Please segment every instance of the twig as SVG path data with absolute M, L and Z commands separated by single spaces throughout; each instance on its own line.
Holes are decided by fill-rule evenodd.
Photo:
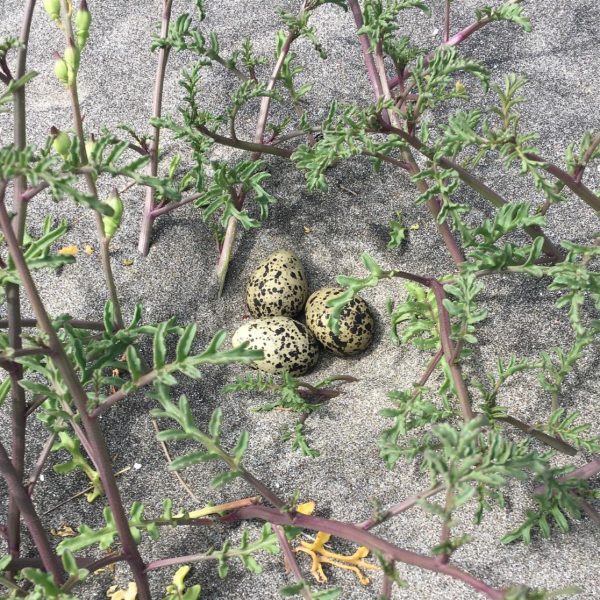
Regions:
M 95 486 L 91 485 L 62 501 L 58 504 L 43 512 L 42 516 L 46 515 L 54 511 L 75 499 L 76 499 L 86 494 L 94 489 Z M 129 466 L 114 473 L 115 477 L 119 476 L 131 470 L 131 466 Z
M 304 515 L 297 513 L 290 514 L 262 506 L 253 506 L 240 509 L 223 518 L 222 522 L 231 522 L 239 520 L 257 519 L 279 525 L 291 525 L 314 531 L 321 531 L 366 547 L 373 551 L 378 551 L 394 560 L 418 567 L 423 569 L 448 575 L 463 582 L 494 600 L 501 600 L 505 597 L 502 591 L 495 589 L 466 572 L 452 565 L 442 564 L 434 558 L 416 553 L 396 546 L 354 525 L 330 519 Z
M 444 25 L 442 37 L 442 43 L 447 44 L 450 37 L 450 12 L 451 12 L 450 8 L 451 0 L 444 0 Z
M 61 563 L 51 546 L 45 531 L 31 499 L 21 481 L 18 473 L 11 462 L 4 446 L 0 441 L 0 471 L 7 485 L 11 497 L 14 501 L 29 531 L 42 560 L 45 569 L 52 573 L 56 582 L 60 583 L 64 581 Z
M 194 493 L 186 482 L 179 473 L 178 471 L 172 471 L 175 476 L 185 490 L 192 499 L 196 502 L 201 503 L 201 501 Z M 165 442 L 159 439 L 158 440 L 160 445 L 166 458 L 168 465 L 172 464 L 172 459 L 169 452 Z M 158 437 L 160 431 L 155 418 L 151 418 L 152 425 Z
M 237 228 L 237 219 L 229 217 L 216 268 L 216 274 L 218 286 L 218 295 L 221 296 L 234 244 Z M 260 106 L 254 140 L 255 147 L 252 152 L 250 160 L 255 161 L 259 159 L 262 151 L 257 149 L 256 145 L 263 146 L 263 138 L 270 106 L 271 97 L 267 95 L 261 98 Z M 280 72 L 292 44 L 299 34 L 295 31 L 290 31 L 283 44 L 265 90 L 268 95 L 274 88 Z M 241 210 L 245 199 L 245 193 L 240 190 L 236 209 Z M 251 150 L 250 145 L 245 148 Z
M 25 391 L 18 383 L 23 377 L 23 367 L 17 363 L 9 374 L 11 384 L 12 463 L 21 482 L 24 472 L 26 435 L 26 402 Z M 19 285 L 12 283 L 6 286 L 6 295 L 7 315 L 9 324 L 8 333 L 9 345 L 18 352 L 22 345 L 21 325 L 21 298 Z M 20 86 L 13 92 L 13 106 L 14 120 L 13 145 L 16 152 L 25 149 L 27 142 L 26 115 L 26 95 L 24 86 Z M 20 30 L 15 76 L 17 80 L 25 76 L 28 47 L 35 0 L 28 0 L 25 5 Z M 27 179 L 23 174 L 14 178 L 13 187 L 13 209 L 17 213 L 13 223 L 14 233 L 19 244 L 23 244 L 27 211 L 27 204 L 19 199 L 27 186 Z M 19 508 L 15 499 L 10 495 L 8 505 L 7 526 L 9 554 L 14 558 L 20 554 L 20 537 Z M 4 201 L 5 188 L 0 201 Z M 6 72 L 10 77 L 10 70 Z
M 29 188 L 22 193 L 20 198 L 22 202 L 28 202 L 38 194 L 48 188 L 49 186 L 48 182 L 42 181 L 37 185 L 33 187 Z
M 293 551 L 285 534 L 284 528 L 280 525 L 274 525 L 273 528 L 276 534 L 280 546 L 284 556 L 284 562 L 291 572 L 298 583 L 302 583 L 305 581 Z M 312 596 L 309 590 L 303 587 L 302 596 L 305 600 L 311 600 Z
M 26 488 L 30 498 L 33 494 L 34 488 L 38 480 L 48 458 L 57 435 L 57 433 L 51 433 L 43 447 L 41 452 L 31 472 Z
M 384 600 L 392 600 L 392 593 L 393 585 L 394 581 L 392 577 L 385 572 L 382 586 L 381 599 Z M 395 561 L 390 561 L 390 569 L 394 570 Z
M 498 208 L 499 208 L 509 203 L 497 193 L 486 185 L 474 175 L 457 163 L 443 157 L 439 157 L 435 159 L 441 167 L 455 170 L 463 182 L 476 191 L 483 197 Z M 545 234 L 539 226 L 529 226 L 522 229 L 533 239 L 541 236 L 544 240 L 543 251 L 556 262 L 561 262 L 564 258 L 564 252 L 553 243 Z M 427 158 L 432 159 L 435 151 L 431 147 L 426 146 L 416 137 L 399 128 L 382 124 L 383 132 L 388 131 L 401 137 Z
M 577 183 L 580 183 L 584 172 L 592 156 L 600 144 L 600 132 L 594 136 L 590 144 L 590 145 L 584 154 L 579 165 L 575 169 L 575 171 L 573 175 L 574 179 Z
M 90 321 L 78 319 L 70 319 L 66 321 L 71 327 L 82 329 L 86 329 L 103 332 L 105 331 L 105 327 L 103 323 L 98 321 Z M 20 321 L 21 327 L 38 327 L 38 323 L 36 319 L 28 318 L 22 318 Z M 8 320 L 0 320 L 0 329 L 6 329 L 8 326 Z
M 146 195 L 138 246 L 138 250 L 143 256 L 147 255 L 149 250 L 153 223 L 155 218 L 152 214 L 155 207 L 154 202 L 155 194 L 154 189 L 150 185 L 146 189 Z M 152 117 L 161 118 L 164 82 L 167 64 L 171 46 L 167 44 L 159 49 L 158 60 L 153 92 L 153 100 Z M 160 133 L 161 129 L 158 125 L 154 125 L 152 142 L 149 150 L 150 162 L 147 173 L 151 176 L 156 176 L 158 172 Z M 167 38 L 171 18 L 172 0 L 163 0 L 162 16 L 160 36 L 163 39 Z
M 547 445 L 561 452 L 570 456 L 574 456 L 579 452 L 576 448 L 560 439 L 549 435 L 542 431 L 535 428 L 512 416 L 495 418 L 497 421 L 501 421 L 510 424 Z
M 439 484 L 417 494 L 412 495 L 400 503 L 392 505 L 383 513 L 356 525 L 360 529 L 368 530 L 402 513 L 411 508 L 419 502 L 439 493 L 445 489 L 445 484 Z

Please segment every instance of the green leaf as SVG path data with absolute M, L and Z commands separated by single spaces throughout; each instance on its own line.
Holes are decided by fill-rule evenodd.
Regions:
M 157 370 L 161 369 L 165 365 L 166 349 L 166 331 L 168 323 L 163 321 L 157 328 L 153 340 L 153 355 L 154 369 Z
M 186 327 L 178 342 L 176 350 L 176 358 L 177 362 L 184 362 L 188 356 L 190 352 L 192 344 L 196 335 L 197 327 L 194 322 Z
M 141 358 L 137 350 L 134 345 L 129 345 L 126 350 L 126 356 L 127 366 L 130 373 L 133 383 L 137 382 L 141 376 L 143 372 L 143 367 Z
M 220 434 L 221 427 L 222 421 L 222 411 L 220 408 L 216 408 L 213 412 L 208 427 L 209 433 L 215 442 L 218 442 Z

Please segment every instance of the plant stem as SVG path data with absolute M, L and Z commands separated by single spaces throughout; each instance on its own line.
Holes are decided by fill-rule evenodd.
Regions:
M 31 499 L 22 484 L 20 476 L 11 462 L 4 445 L 0 442 L 0 471 L 7 485 L 11 497 L 18 506 L 20 512 L 27 526 L 45 569 L 52 574 L 57 583 L 63 583 L 63 570 L 60 561 L 50 545 L 48 538 Z
M 444 306 L 445 294 L 443 287 L 438 281 L 432 278 L 429 286 L 432 290 L 435 296 L 438 309 L 439 329 L 441 345 L 444 353 L 444 357 L 448 365 L 454 385 L 456 393 L 460 403 L 464 420 L 469 421 L 474 417 L 467 387 L 462 376 L 460 366 L 454 362 L 455 351 L 451 336 L 451 325 L 448 313 Z
M 525 157 L 531 160 L 542 163 L 541 168 L 545 170 L 565 185 L 582 200 L 592 208 L 596 212 L 600 211 L 600 198 L 584 184 L 556 165 L 533 153 L 525 153 Z
M 11 382 L 12 463 L 20 481 L 23 477 L 24 469 L 26 436 L 26 400 L 25 391 L 18 383 L 23 377 L 23 367 L 15 363 L 9 374 Z M 8 344 L 17 351 L 22 348 L 21 325 L 21 302 L 19 284 L 7 284 L 6 289 L 6 297 L 8 324 Z M 26 101 L 25 88 L 22 86 L 13 93 L 14 130 L 13 135 L 14 150 L 23 150 L 27 143 L 26 120 Z M 19 79 L 25 75 L 29 37 L 35 4 L 35 0 L 28 0 L 23 14 L 19 39 L 21 46 L 18 50 L 15 78 Z M 27 205 L 19 199 L 27 186 L 26 176 L 17 176 L 13 183 L 13 208 L 16 213 L 13 226 L 18 243 L 22 244 L 24 237 Z M 9 554 L 14 558 L 18 557 L 20 552 L 20 535 L 19 508 L 15 499 L 11 494 L 9 498 L 7 520 L 8 546 Z M 5 193 L 2 189 L 2 202 Z
M 86 433 L 90 448 L 86 448 L 99 473 L 110 506 L 112 510 L 120 540 L 137 585 L 140 600 L 151 600 L 148 581 L 144 571 L 144 564 L 133 539 L 112 468 L 105 441 L 96 419 L 87 414 L 87 395 L 78 378 L 52 325 L 27 266 L 21 249 L 11 227 L 10 220 L 3 201 L 0 196 L 0 227 L 4 234 L 6 243 L 40 328 L 48 337 L 48 345 L 53 354 L 52 360 L 62 375 L 64 382 L 75 405 Z
M 450 8 L 451 0 L 444 0 L 444 25 L 442 37 L 442 43 L 447 44 L 449 40 L 450 36 Z
M 76 319 L 71 319 L 65 322 L 75 328 L 86 329 L 103 332 L 105 331 L 104 324 L 101 322 Z M 38 327 L 37 319 L 22 318 L 20 322 L 21 327 Z M 0 329 L 6 329 L 8 326 L 8 320 L 0 320 Z
M 274 525 L 273 528 L 278 539 L 278 541 L 284 556 L 286 565 L 292 573 L 297 583 L 302 583 L 305 581 L 293 551 L 285 534 L 284 528 L 280 525 Z M 301 592 L 302 596 L 305 600 L 311 600 L 312 596 L 309 590 L 304 587 Z
M 252 152 L 251 160 L 258 160 L 261 154 L 268 154 L 288 158 L 293 154 L 293 150 L 282 148 L 278 146 L 270 145 L 255 141 L 251 142 L 246 141 L 221 135 L 211 131 L 204 126 L 199 125 L 197 128 L 202 134 L 212 139 L 219 144 Z
M 153 209 L 152 214 L 153 218 L 166 214 L 172 211 L 189 204 L 200 198 L 203 194 L 200 192 L 191 195 L 187 198 L 183 200 L 176 202 L 171 202 L 161 207 L 157 207 Z
M 439 484 L 417 494 L 412 495 L 403 501 L 390 507 L 383 513 L 356 525 L 360 529 L 368 530 L 402 513 L 411 508 L 419 502 L 439 493 L 445 489 L 445 484 Z
M 383 88 L 370 50 L 371 44 L 367 35 L 363 33 L 358 36 L 365 65 L 372 88 L 374 97 L 376 101 L 383 96 Z M 348 0 L 348 4 L 353 15 L 356 28 L 358 30 L 362 28 L 364 24 L 362 13 L 358 0 Z
M 20 197 L 21 201 L 25 203 L 29 201 L 39 193 L 43 191 L 49 187 L 48 182 L 42 181 L 37 185 L 33 187 L 27 189 L 22 193 Z
M 558 481 L 563 482 L 570 479 L 590 479 L 600 473 L 600 456 L 595 455 L 592 460 L 583 466 L 572 471 L 559 478 Z M 535 488 L 533 492 L 533 496 L 540 495 L 544 495 L 546 486 L 542 485 Z
M 48 458 L 57 435 L 57 433 L 51 433 L 43 447 L 41 452 L 31 472 L 26 488 L 30 498 L 33 494 L 33 491 L 36 484 Z
M 427 207 L 436 220 L 436 225 L 441 236 L 455 264 L 459 265 L 466 260 L 463 252 L 454 238 L 447 222 L 442 223 L 438 223 L 437 219 L 440 209 L 440 205 L 439 200 L 432 198 L 427 201 Z M 388 84 L 384 61 L 382 43 L 378 42 L 376 47 L 375 56 L 375 64 L 379 73 L 379 77 L 383 91 L 383 98 L 390 101 L 392 98 Z M 402 151 L 402 157 L 405 163 L 409 164 L 409 172 L 412 176 L 419 174 L 419 168 L 417 164 L 409 150 Z M 388 114 L 391 124 L 394 129 L 401 129 L 401 124 L 398 115 L 393 111 Z M 424 193 L 428 190 L 427 185 L 423 180 L 416 182 L 418 190 Z
M 579 165 L 575 169 L 575 171 L 573 176 L 575 181 L 580 183 L 585 169 L 590 161 L 592 156 L 600 144 L 600 132 L 594 136 L 588 148 L 582 158 Z
M 576 448 L 560 439 L 549 435 L 512 416 L 507 416 L 505 417 L 498 417 L 496 420 L 510 424 L 547 445 L 561 452 L 570 456 L 574 456 L 579 452 Z
M 382 588 L 381 597 L 382 600 L 392 600 L 392 596 L 393 584 L 394 582 L 391 576 L 386 573 L 384 577 Z M 391 560 L 391 569 L 394 570 L 394 566 L 395 562 Z
M 216 275 L 218 286 L 218 292 L 219 298 L 222 293 L 237 231 L 237 220 L 232 217 L 228 220 L 216 268 Z M 268 94 L 273 90 L 284 62 L 289 52 L 291 45 L 298 35 L 297 31 L 290 31 L 285 40 L 265 90 Z M 254 139 L 254 145 L 263 146 L 263 138 L 269 111 L 271 98 L 267 96 L 262 96 Z M 240 189 L 236 209 L 241 210 L 245 199 L 245 193 Z M 260 158 L 262 150 L 254 149 L 249 160 L 255 161 Z M 288 157 L 292 152 L 285 151 Z M 277 151 L 285 150 L 277 147 Z M 251 150 L 250 145 L 245 148 Z
M 483 197 L 498 208 L 508 204 L 508 202 L 471 173 L 455 162 L 445 158 L 441 157 L 435 159 L 439 165 L 447 169 L 452 169 L 456 171 L 463 182 L 476 191 Z M 530 226 L 523 229 L 532 239 L 542 236 L 544 239 L 543 252 L 557 262 L 561 262 L 564 258 L 564 252 L 559 248 L 547 237 L 539 226 Z M 406 141 L 423 155 L 429 159 L 433 159 L 435 153 L 434 149 L 424 145 L 418 138 L 401 129 L 383 125 L 383 129 L 388 131 L 397 135 Z
M 253 506 L 240 509 L 223 518 L 224 523 L 239 520 L 257 519 L 280 525 L 291 525 L 314 531 L 320 531 L 354 543 L 382 553 L 391 559 L 427 570 L 448 575 L 463 582 L 494 600 L 500 600 L 504 599 L 504 593 L 489 586 L 484 582 L 454 566 L 442 564 L 434 558 L 400 548 L 352 524 L 345 523 L 330 519 L 303 515 L 298 513 L 290 514 L 262 506 Z
M 155 194 L 154 188 L 147 186 L 138 247 L 138 251 L 145 257 L 149 251 L 153 223 L 156 216 L 153 215 Z M 153 106 L 152 117 L 161 118 L 165 73 L 171 46 L 167 45 L 159 49 L 158 60 L 153 93 Z M 159 125 L 153 125 L 153 137 L 150 149 L 150 161 L 148 172 L 150 176 L 156 176 L 158 172 L 160 129 Z M 163 0 L 162 16 L 160 38 L 167 38 L 171 18 L 172 0 Z

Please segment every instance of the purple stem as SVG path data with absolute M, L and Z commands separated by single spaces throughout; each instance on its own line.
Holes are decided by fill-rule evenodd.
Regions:
M 402 513 L 411 508 L 420 501 L 428 498 L 439 493 L 445 489 L 445 485 L 441 484 L 437 485 L 417 494 L 411 496 L 399 503 L 393 505 L 380 515 L 369 519 L 356 525 L 361 529 L 368 530 Z
M 43 526 L 30 497 L 21 482 L 21 477 L 12 464 L 4 446 L 0 442 L 0 471 L 7 485 L 10 494 L 17 506 L 27 526 L 45 569 L 53 575 L 56 582 L 60 583 L 64 582 L 62 565 L 50 544 Z
M 48 188 L 49 186 L 48 182 L 42 181 L 37 185 L 33 187 L 26 189 L 21 195 L 21 201 L 26 202 L 30 201 L 34 197 L 39 193 Z
M 102 322 L 82 320 L 80 319 L 71 319 L 66 322 L 75 328 L 92 330 L 102 332 L 104 332 L 105 328 Z M 22 318 L 20 322 L 21 327 L 38 327 L 37 319 Z M 0 320 L 0 329 L 6 329 L 8 326 L 8 320 Z
M 376 101 L 383 96 L 383 88 L 370 50 L 371 46 L 370 40 L 366 34 L 363 33 L 358 35 L 364 62 L 366 67 L 368 76 L 371 83 L 374 97 Z M 363 27 L 364 23 L 361 9 L 358 0 L 348 0 L 348 4 L 353 16 L 357 30 Z
M 235 511 L 221 520 L 225 522 L 254 519 L 266 521 L 276 525 L 291 525 L 314 531 L 328 533 L 334 536 L 382 553 L 390 559 L 398 561 L 427 570 L 448 575 L 463 582 L 494 600 L 501 600 L 505 597 L 502 591 L 493 588 L 482 581 L 454 566 L 442 564 L 434 558 L 400 548 L 352 524 L 340 522 L 335 520 L 303 515 L 298 513 L 293 514 L 283 513 L 277 510 L 262 506 L 250 506 Z
M 128 521 L 111 465 L 105 440 L 96 419 L 92 418 L 87 412 L 87 395 L 65 352 L 42 302 L 16 237 L 11 227 L 10 219 L 3 201 L 4 190 L 0 190 L 0 226 L 4 234 L 7 246 L 40 328 L 47 335 L 47 343 L 53 354 L 53 361 L 60 373 L 80 416 L 89 444 L 86 448 L 98 471 L 111 509 L 113 513 L 118 534 L 136 583 L 140 600 L 151 600 L 148 580 L 144 572 L 144 564 L 131 534 Z
M 46 463 L 57 435 L 56 433 L 52 433 L 48 438 L 42 449 L 42 450 L 31 472 L 26 488 L 30 498 L 33 494 L 34 488 Z
M 12 460 L 18 477 L 22 481 L 24 470 L 26 435 L 26 400 L 25 391 L 18 383 L 23 377 L 23 367 L 16 363 L 9 373 L 11 381 Z M 21 326 L 21 300 L 19 284 L 7 284 L 6 295 L 9 345 L 17 351 L 22 347 Z M 14 150 L 23 150 L 26 146 L 26 98 L 24 86 L 13 92 L 14 118 Z M 26 74 L 26 65 L 29 37 L 35 4 L 35 0 L 29 0 L 25 6 L 19 39 L 21 46 L 18 50 L 15 78 L 19 79 Z M 14 179 L 13 188 L 13 208 L 16 214 L 13 224 L 15 234 L 19 244 L 23 243 L 27 210 L 27 204 L 19 200 L 27 185 L 26 176 L 19 176 Z M 15 499 L 10 495 L 8 505 L 7 528 L 9 553 L 13 558 L 19 556 L 20 540 L 19 508 Z
M 304 578 L 301 571 L 293 551 L 287 538 L 284 530 L 281 525 L 274 525 L 273 528 L 285 558 L 285 563 L 294 576 L 298 583 L 304 582 Z M 304 588 L 302 591 L 302 597 L 306 600 L 311 600 L 312 596 L 309 589 Z
M 500 208 L 508 203 L 505 199 L 485 184 L 466 169 L 454 161 L 441 157 L 436 159 L 438 164 L 447 169 L 452 169 L 456 171 L 463 182 L 476 191 L 483 197 L 496 207 Z M 539 226 L 530 226 L 523 229 L 532 239 L 542 236 L 544 238 L 543 251 L 556 262 L 561 262 L 564 258 L 564 252 L 558 247 L 547 237 Z M 428 158 L 432 159 L 435 152 L 433 149 L 425 145 L 416 137 L 399 128 L 382 124 L 383 130 L 397 135 L 406 141 L 423 155 Z
M 451 0 L 444 0 L 444 26 L 442 38 L 442 43 L 447 44 L 450 37 L 450 8 Z
M 154 208 L 154 189 L 149 186 L 146 190 L 146 195 L 138 247 L 138 251 L 145 256 L 149 251 L 153 222 L 156 217 L 152 215 Z M 168 45 L 159 49 L 158 61 L 153 94 L 153 118 L 160 118 L 162 113 L 162 106 L 164 83 L 166 68 L 170 51 L 170 47 Z M 156 125 L 153 129 L 153 139 L 149 151 L 150 155 L 149 176 L 157 176 L 158 168 L 160 133 L 160 127 Z M 163 0 L 162 18 L 160 35 L 163 39 L 167 37 L 171 18 L 172 0 Z

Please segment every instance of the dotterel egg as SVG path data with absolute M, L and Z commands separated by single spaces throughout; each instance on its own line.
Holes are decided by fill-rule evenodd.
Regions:
M 274 374 L 280 374 L 286 371 L 296 375 L 304 374 L 317 363 L 319 352 L 319 347 L 314 337 L 307 327 L 300 323 L 287 317 L 276 316 L 251 320 L 239 327 L 232 337 L 232 346 L 237 346 L 247 341 L 249 349 L 262 350 L 264 355 L 263 360 L 256 361 L 251 365 L 264 372 Z
M 273 253 L 261 262 L 251 275 L 246 288 L 246 302 L 251 315 L 256 318 L 270 316 L 284 316 L 293 317 L 301 311 L 306 301 L 308 294 L 308 288 L 306 276 L 300 260 L 292 251 L 281 250 Z
M 318 290 L 309 297 L 305 308 L 307 325 L 322 345 L 337 355 L 353 355 L 365 350 L 370 345 L 373 335 L 374 321 L 368 305 L 361 297 L 357 296 L 346 305 L 342 311 L 339 321 L 339 331 L 336 335 L 328 325 L 333 309 L 326 305 L 329 300 L 341 294 L 344 290 L 342 288 L 331 287 Z

